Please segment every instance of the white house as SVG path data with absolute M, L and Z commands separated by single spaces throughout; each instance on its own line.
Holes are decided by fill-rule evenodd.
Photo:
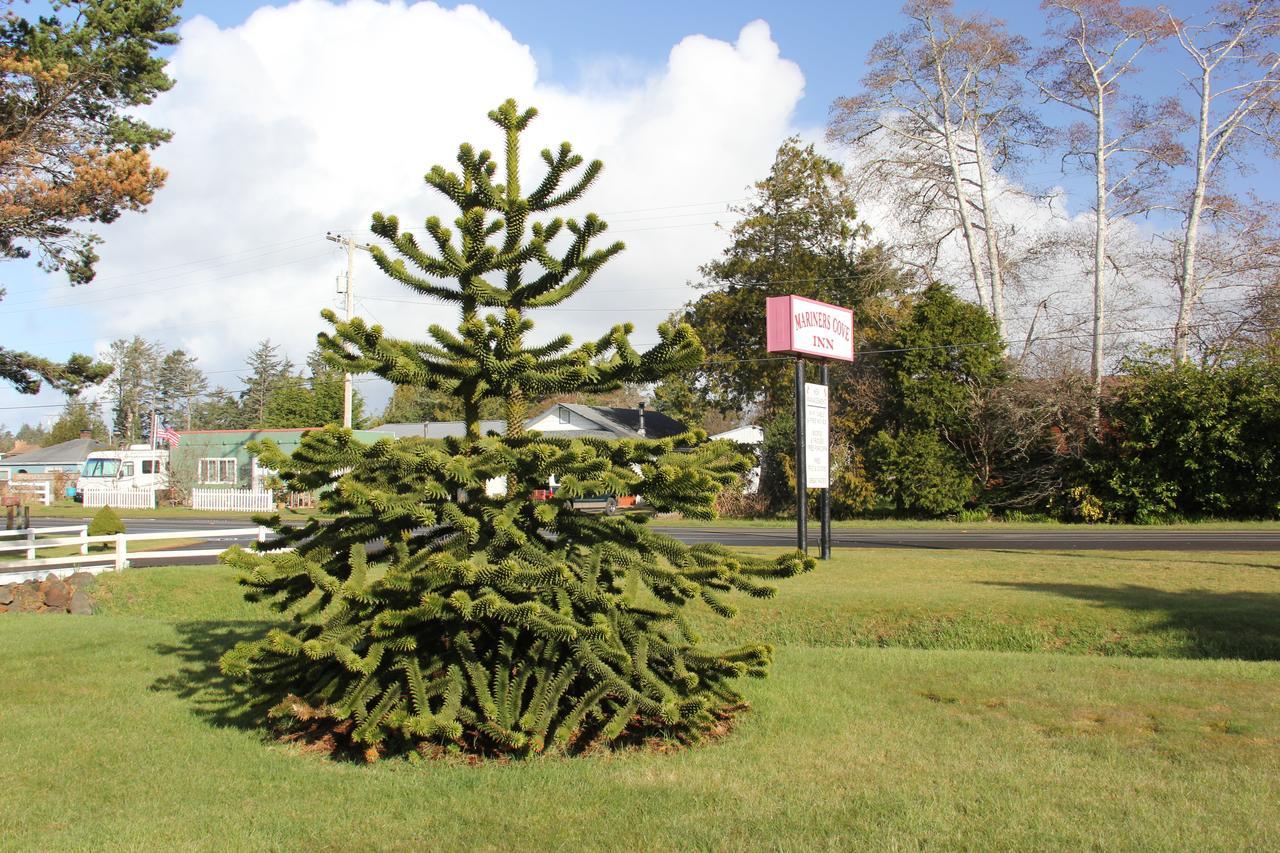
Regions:
M 761 471 L 760 462 L 764 439 L 763 429 L 755 425 L 744 425 L 737 428 L 710 436 L 712 440 L 727 440 L 742 445 L 754 453 L 757 463 L 754 467 L 743 476 L 744 482 L 744 491 L 750 493 L 758 491 Z

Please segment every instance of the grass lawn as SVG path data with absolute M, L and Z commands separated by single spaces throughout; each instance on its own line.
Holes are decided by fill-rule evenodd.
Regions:
M 732 636 L 778 642 L 774 677 L 745 685 L 754 707 L 729 739 L 669 756 L 640 753 L 472 766 L 390 761 L 367 767 L 337 763 L 270 742 L 215 669 L 221 650 L 262 630 L 268 612 L 241 601 L 225 567 L 148 569 L 103 576 L 97 587 L 102 611 L 95 617 L 0 616 L 5 691 L 0 704 L 0 790 L 23 807 L 21 818 L 7 822 L 0 848 L 358 848 L 444 849 L 891 848 L 933 846 L 984 848 L 1276 848 L 1280 841 L 1280 662 L 1194 659 L 1213 653 L 1280 659 L 1280 555 L 1047 554 L 849 551 L 816 573 L 787 583 L 778 598 L 744 606 Z M 707 636 L 722 640 L 730 632 L 705 620 Z
M 1053 521 L 1008 522 L 990 519 L 979 521 L 888 519 L 869 518 L 832 521 L 833 529 L 846 530 L 871 529 L 956 531 L 993 531 L 1016 530 L 1067 532 L 1075 530 L 1112 532 L 1125 530 L 1144 531 L 1176 530 L 1180 531 L 1197 530 L 1211 531 L 1228 530 L 1280 530 L 1280 520 L 1220 521 L 1202 521 L 1157 525 L 1068 523 Z M 707 521 L 679 518 L 661 517 L 651 519 L 651 524 L 658 527 L 707 527 L 744 529 L 759 528 L 795 530 L 795 518 L 753 519 L 718 519 Z M 819 526 L 817 520 L 810 520 L 810 535 L 816 537 Z

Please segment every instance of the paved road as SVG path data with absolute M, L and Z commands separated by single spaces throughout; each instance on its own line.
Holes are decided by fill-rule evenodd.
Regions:
M 854 529 L 835 529 L 832 544 L 838 548 L 886 548 L 1024 550 L 1157 550 L 1184 551 L 1280 551 L 1280 530 L 1180 530 L 1112 529 L 1084 530 L 1076 528 L 1060 530 L 922 529 L 915 530 L 862 528 Z M 789 546 L 795 543 L 795 532 L 792 528 L 664 527 L 657 528 L 687 543 L 712 542 L 738 546 Z M 179 532 L 246 527 L 251 523 L 240 520 L 163 518 L 126 520 L 129 532 Z M 200 548 L 250 541 L 252 537 L 229 538 L 215 536 Z M 78 523 L 74 520 L 32 519 L 34 527 Z M 810 527 L 810 548 L 818 547 L 817 526 Z

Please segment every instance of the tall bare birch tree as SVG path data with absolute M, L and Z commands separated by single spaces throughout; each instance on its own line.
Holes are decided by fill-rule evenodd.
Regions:
M 1255 233 L 1250 211 L 1222 189 L 1223 173 L 1239 164 L 1241 150 L 1263 142 L 1276 143 L 1280 76 L 1280 0 L 1224 0 L 1213 6 L 1206 20 L 1194 22 L 1178 18 L 1167 9 L 1162 9 L 1181 49 L 1192 64 L 1192 71 L 1183 75 L 1193 97 L 1195 146 L 1192 161 L 1193 181 L 1180 209 L 1183 219 L 1182 234 L 1174 242 L 1174 284 L 1180 297 L 1173 339 L 1173 356 L 1176 361 L 1187 361 L 1193 314 L 1211 278 L 1199 269 L 1203 257 L 1201 228 L 1207 218 L 1215 218 L 1247 235 Z M 1226 237 L 1229 246 L 1240 242 Z
M 1091 373 L 1096 426 L 1105 366 L 1106 313 L 1109 272 L 1115 265 L 1107 250 L 1111 225 L 1116 221 L 1151 209 L 1153 192 L 1165 169 L 1184 159 L 1185 153 L 1173 138 L 1169 119 L 1180 111 L 1174 102 L 1166 101 L 1154 106 L 1122 90 L 1121 86 L 1137 69 L 1138 58 L 1173 32 L 1167 17 L 1154 7 L 1124 4 L 1118 0 L 1044 0 L 1042 7 L 1048 15 L 1047 46 L 1039 55 L 1031 72 L 1043 97 L 1081 113 L 1085 118 L 1069 127 L 1064 155 L 1094 177 L 1092 260 L 1092 318 Z
M 997 199 L 1013 186 L 1000 180 L 1001 173 L 1044 142 L 1044 126 L 1024 106 L 1022 66 L 1029 50 L 1025 40 L 1008 34 L 1002 22 L 981 15 L 959 16 L 952 12 L 952 0 L 912 0 L 902 8 L 911 25 L 878 41 L 868 55 L 869 72 L 861 79 L 863 92 L 834 102 L 828 137 L 851 146 L 860 156 L 858 179 L 873 197 L 891 200 L 893 215 L 913 232 L 912 247 L 919 251 L 918 265 L 934 276 L 944 245 L 958 232 L 964 247 L 968 269 L 980 304 L 993 315 L 1002 339 L 1006 338 L 1005 307 L 1006 260 L 1002 242 L 1004 231 L 996 213 Z

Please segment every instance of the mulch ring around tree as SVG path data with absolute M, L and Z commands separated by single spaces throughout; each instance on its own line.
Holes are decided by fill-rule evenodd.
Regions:
M 309 713 L 299 707 L 304 704 L 295 697 L 288 697 L 283 704 L 289 704 L 296 721 L 291 728 L 277 730 L 278 741 L 296 746 L 302 754 L 319 755 L 341 761 L 372 763 L 384 758 L 405 757 L 412 761 L 437 760 L 475 766 L 492 761 L 503 764 L 526 757 L 524 753 L 514 753 L 482 748 L 483 738 L 466 734 L 456 742 L 447 744 L 431 741 L 393 746 L 389 739 L 375 746 L 357 743 L 352 736 L 357 724 L 353 719 L 336 720 L 308 706 Z M 713 721 L 694 735 L 687 732 L 674 734 L 658 720 L 635 715 L 621 736 L 608 744 L 602 743 L 595 737 L 604 724 L 583 725 L 564 749 L 548 748 L 545 753 L 572 756 L 600 755 L 624 752 L 641 751 L 662 754 L 679 752 L 689 747 L 714 743 L 726 738 L 733 730 L 740 716 L 751 709 L 748 702 L 740 702 L 711 711 Z

